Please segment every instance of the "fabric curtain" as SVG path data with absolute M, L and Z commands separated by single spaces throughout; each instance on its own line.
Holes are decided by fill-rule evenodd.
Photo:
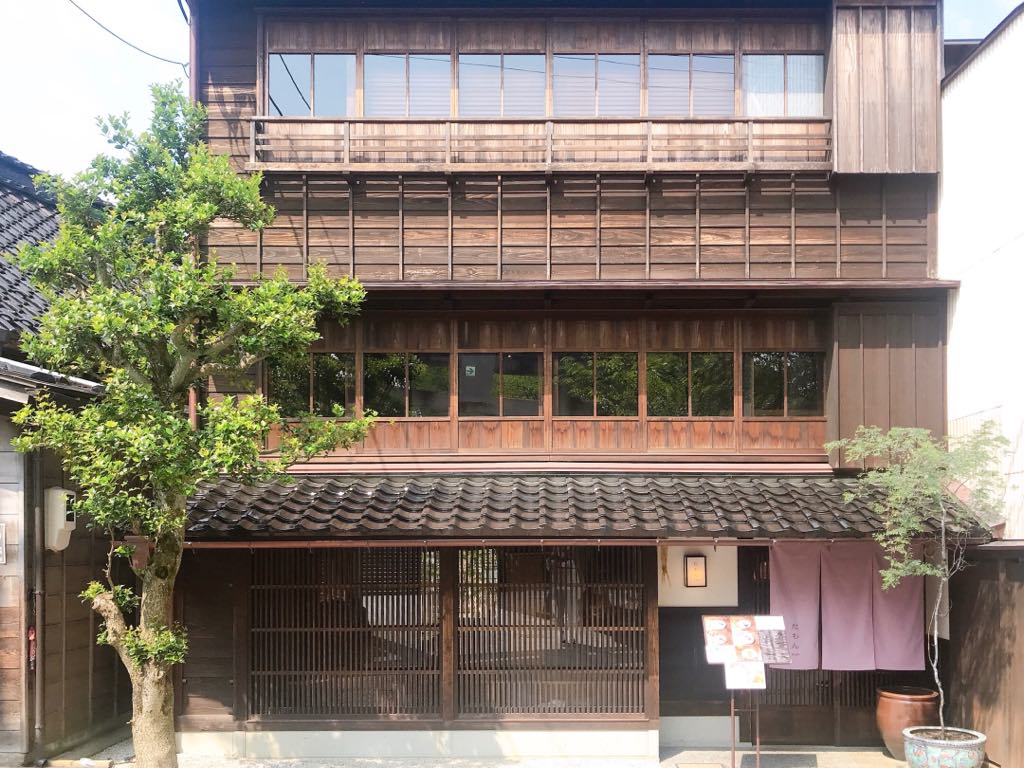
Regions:
M 875 567 L 875 543 L 870 541 L 837 543 L 826 547 L 822 557 L 821 582 L 821 600 L 822 668 L 830 670 L 875 670 L 873 611 L 872 613 Z
M 925 669 L 924 648 L 924 577 L 903 578 L 896 588 L 883 590 L 880 570 L 888 566 L 888 562 L 881 548 L 876 546 L 873 585 L 873 618 L 875 663 L 878 669 L 895 670 L 921 670 Z
M 820 662 L 819 633 L 820 576 L 822 544 L 807 542 L 775 543 L 769 550 L 770 602 L 771 615 L 781 615 L 785 622 L 785 629 L 792 661 L 789 665 L 774 665 L 785 669 L 808 670 L 818 669 Z

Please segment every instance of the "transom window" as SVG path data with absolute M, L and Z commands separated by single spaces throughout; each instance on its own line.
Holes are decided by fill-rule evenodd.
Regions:
M 557 352 L 553 354 L 554 376 L 554 416 L 636 416 L 638 412 L 638 355 L 631 352 Z
M 766 352 L 745 352 L 743 358 L 743 415 L 755 417 L 810 417 L 824 415 L 824 352 Z
M 823 114 L 824 68 L 824 59 L 821 55 L 787 54 L 755 55 L 749 54 L 743 56 L 743 82 L 745 115 L 755 117 L 819 117 Z
M 647 390 L 647 415 L 653 417 L 730 417 L 734 414 L 733 401 L 734 390 L 733 355 L 728 352 L 648 352 L 646 358 Z
M 459 113 L 460 117 L 543 117 L 546 111 L 546 57 L 542 54 L 461 54 L 458 59 Z
M 271 53 L 269 57 L 269 73 L 268 96 L 270 114 L 281 116 L 304 116 L 351 117 L 356 115 L 356 66 L 354 54 L 293 54 Z

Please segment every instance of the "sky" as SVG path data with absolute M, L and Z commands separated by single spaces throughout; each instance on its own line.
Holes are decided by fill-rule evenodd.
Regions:
M 149 115 L 149 84 L 185 78 L 181 66 L 156 61 L 116 40 L 89 20 L 67 0 L 0 0 L 0 27 L 5 33 L 0 51 L 0 151 L 47 171 L 68 174 L 83 169 L 94 155 L 107 149 L 95 125 L 96 116 L 128 111 L 137 127 L 144 127 Z M 134 44 L 159 56 L 185 63 L 188 57 L 188 28 L 175 0 L 74 0 L 109 28 Z M 984 37 L 1020 0 L 945 0 L 945 33 L 947 38 Z

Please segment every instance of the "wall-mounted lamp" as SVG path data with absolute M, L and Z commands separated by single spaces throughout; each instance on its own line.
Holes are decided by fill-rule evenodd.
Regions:
M 689 588 L 696 587 L 707 587 L 706 557 L 703 555 L 685 555 L 685 586 Z

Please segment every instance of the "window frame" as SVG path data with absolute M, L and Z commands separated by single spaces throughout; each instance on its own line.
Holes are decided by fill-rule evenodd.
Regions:
M 266 53 L 265 71 L 266 75 L 264 106 L 266 115 L 276 118 L 287 119 L 287 118 L 300 119 L 346 120 L 357 119 L 362 110 L 360 95 L 363 75 L 362 66 L 363 53 L 353 50 L 323 51 L 319 50 L 299 51 L 275 51 L 271 50 Z M 309 113 L 305 115 L 284 115 L 272 114 L 271 105 L 271 62 L 273 56 L 306 56 L 309 60 Z M 337 115 L 318 115 L 316 105 L 316 56 L 348 56 L 352 58 L 353 76 L 353 90 L 352 94 L 353 114 Z M 344 93 L 346 100 L 348 94 Z
M 656 349 L 644 351 L 644 375 L 643 390 L 645 398 L 645 418 L 650 421 L 709 421 L 732 422 L 736 420 L 736 397 L 737 391 L 735 371 L 736 354 L 734 350 L 714 349 Z M 731 404 L 731 413 L 727 415 L 710 416 L 693 414 L 693 373 L 692 358 L 693 354 L 717 354 L 730 356 L 729 365 L 732 376 L 731 386 L 729 388 L 729 396 Z M 687 415 L 655 415 L 650 412 L 650 372 L 648 362 L 651 355 L 667 355 L 665 354 L 686 355 L 687 377 Z
M 545 53 L 530 53 L 497 51 L 491 52 L 475 51 L 457 51 L 454 56 L 455 61 L 454 68 L 453 90 L 456 95 L 456 114 L 451 119 L 475 121 L 507 120 L 512 121 L 545 120 L 548 116 L 547 94 L 548 90 L 548 62 Z M 499 114 L 483 116 L 463 116 L 462 76 L 463 57 L 479 57 L 482 56 L 498 56 L 498 94 Z M 540 58 L 543 62 L 543 69 L 533 74 L 540 75 L 543 81 L 540 101 L 542 106 L 541 112 L 531 115 L 521 115 L 510 116 L 506 114 L 506 57 L 524 57 L 528 56 Z
M 745 420 L 772 421 L 822 421 L 827 419 L 827 405 L 826 401 L 827 385 L 826 377 L 827 359 L 827 351 L 820 349 L 797 348 L 793 349 L 744 349 L 740 361 L 740 384 L 739 388 L 740 404 L 740 419 Z M 783 404 L 783 413 L 779 415 L 766 415 L 746 414 L 747 394 L 745 370 L 747 354 L 779 353 L 783 355 L 783 380 L 782 384 Z M 790 354 L 812 354 L 818 356 L 821 390 L 820 399 L 822 413 L 815 415 L 790 416 L 789 411 L 789 364 Z
M 645 371 L 641 371 L 641 351 L 616 349 L 590 350 L 558 349 L 552 348 L 550 353 L 551 357 L 550 381 L 551 393 L 551 420 L 635 420 L 640 421 L 644 418 L 640 403 L 643 389 Z M 636 360 L 636 412 L 630 415 L 598 415 L 597 355 L 633 355 Z M 561 415 L 557 413 L 559 404 L 556 359 L 558 355 L 591 355 L 591 413 L 587 415 Z
M 403 368 L 404 380 L 403 393 L 403 414 L 393 416 L 381 415 L 379 419 L 394 420 L 431 420 L 446 421 L 451 419 L 452 407 L 452 395 L 456 390 L 453 386 L 452 356 L 450 351 L 430 350 L 363 350 L 359 355 L 360 361 L 358 383 L 358 399 L 362 412 L 366 413 L 370 409 L 366 401 L 366 371 L 365 358 L 369 355 L 380 355 L 384 356 L 403 355 Z M 410 415 L 411 393 L 410 366 L 410 358 L 414 355 L 431 355 L 446 356 L 448 360 L 448 384 L 446 413 L 442 415 Z M 457 387 L 457 379 L 454 386 Z
M 456 418 L 460 421 L 492 421 L 498 419 L 505 421 L 543 421 L 545 417 L 544 397 L 547 374 L 543 350 L 511 348 L 497 350 L 491 349 L 457 348 L 455 352 L 456 368 L 454 378 L 456 386 L 455 391 Z M 462 355 L 483 355 L 490 354 L 498 355 L 498 415 L 462 415 L 460 398 L 462 389 L 459 385 L 462 364 L 461 359 Z M 536 356 L 538 363 L 538 411 L 536 415 L 505 415 L 504 380 L 504 356 L 512 354 L 530 354 Z
M 779 120 L 810 121 L 827 119 L 827 94 L 826 89 L 827 77 L 825 53 L 821 51 L 798 50 L 774 51 L 756 49 L 739 51 L 738 55 L 741 74 L 736 83 L 737 97 L 742 110 L 736 115 L 754 120 Z M 782 58 L 782 64 L 783 84 L 782 88 L 783 104 L 783 114 L 777 115 L 751 116 L 747 114 L 746 97 L 746 80 L 744 76 L 746 68 L 745 59 L 750 56 L 777 56 Z M 822 62 L 822 78 L 821 83 L 822 105 L 821 114 L 812 116 L 807 115 L 789 116 L 789 56 L 811 56 L 818 57 Z

